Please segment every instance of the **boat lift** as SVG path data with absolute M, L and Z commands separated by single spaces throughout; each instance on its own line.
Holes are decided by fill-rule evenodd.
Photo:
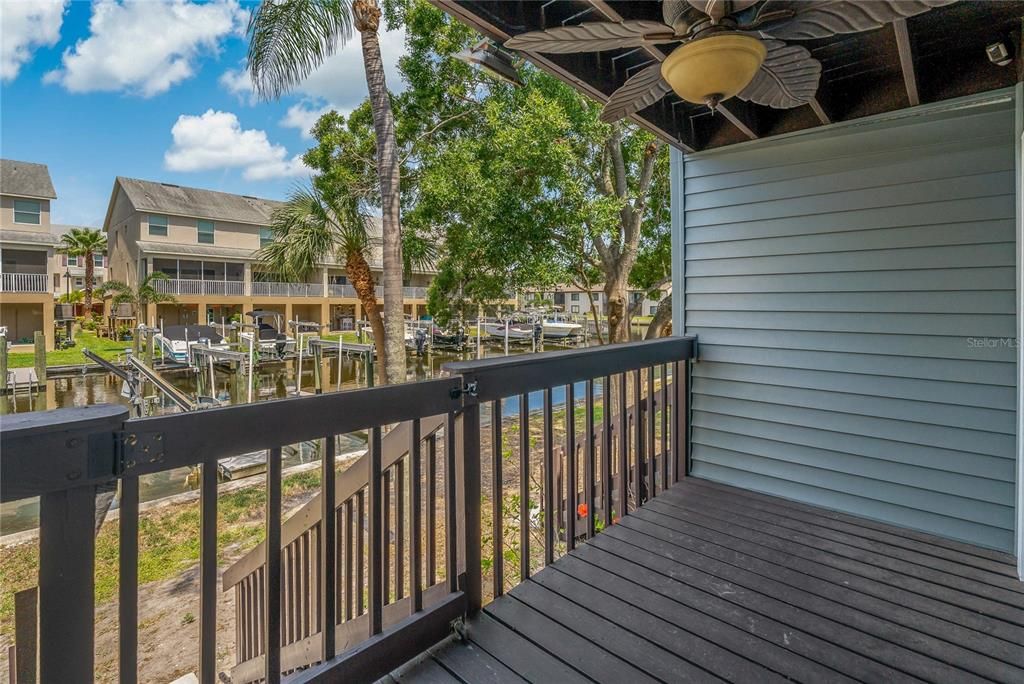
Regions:
M 127 368 L 114 364 L 88 349 L 83 349 L 82 354 L 87 358 L 122 380 L 124 384 L 122 394 L 131 401 L 137 417 L 142 417 L 145 413 L 145 398 L 143 394 L 143 382 L 148 381 L 160 392 L 183 411 L 193 411 L 201 407 L 199 403 L 164 379 L 153 369 L 136 356 L 128 354 L 126 362 Z

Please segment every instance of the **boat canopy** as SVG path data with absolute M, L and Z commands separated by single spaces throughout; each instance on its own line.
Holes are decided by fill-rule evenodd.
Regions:
M 224 339 L 213 327 L 205 325 L 195 325 L 189 326 L 176 325 L 164 327 L 162 334 L 165 339 L 176 341 L 185 341 L 194 342 L 200 339 L 206 339 L 213 343 L 217 344 L 222 343 Z

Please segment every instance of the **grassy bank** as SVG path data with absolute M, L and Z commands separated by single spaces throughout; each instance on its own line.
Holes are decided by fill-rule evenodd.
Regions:
M 139 521 L 139 585 L 143 585 L 172 577 L 198 562 L 200 547 L 200 509 L 197 501 L 143 512 Z M 251 487 L 218 496 L 218 538 L 219 564 L 227 556 L 234 558 L 257 545 L 265 537 L 264 512 L 266 497 L 262 479 L 257 478 Z M 0 549 L 0 633 L 13 631 L 13 594 L 36 585 L 38 576 L 38 541 Z M 97 605 L 116 597 L 118 585 L 118 556 L 119 538 L 117 521 L 107 521 L 96 538 L 95 596 Z M 287 476 L 283 481 L 283 495 L 286 501 L 314 491 L 319 487 L 320 479 L 319 469 Z
M 131 348 L 132 342 L 117 341 L 99 337 L 94 333 L 87 331 L 79 331 L 75 336 L 76 346 L 69 349 L 51 351 L 46 353 L 46 366 L 78 365 L 92 363 L 82 353 L 82 349 L 88 349 L 109 360 L 114 360 L 127 349 Z M 8 367 L 13 368 L 34 366 L 34 352 L 13 352 L 8 354 Z

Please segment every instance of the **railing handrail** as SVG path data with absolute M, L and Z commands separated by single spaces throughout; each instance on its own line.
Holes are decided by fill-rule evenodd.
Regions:
M 538 391 L 550 387 L 579 382 L 592 378 L 613 375 L 642 366 L 660 365 L 694 357 L 696 343 L 696 336 L 677 336 L 657 339 L 534 354 L 444 363 L 442 370 L 465 379 L 466 384 L 475 387 L 472 399 L 481 402 L 518 394 Z
M 49 278 L 48 274 L 27 273 L 19 273 L 3 272 L 0 284 L 0 290 L 7 292 L 47 292 L 49 289 Z

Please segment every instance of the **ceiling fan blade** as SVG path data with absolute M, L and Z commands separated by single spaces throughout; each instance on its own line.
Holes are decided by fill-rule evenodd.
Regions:
M 716 23 L 726 16 L 736 12 L 742 11 L 756 4 L 760 0 L 686 0 L 690 5 L 709 17 Z
M 673 29 L 676 35 L 685 35 L 690 25 L 698 21 L 706 21 L 706 15 L 687 0 L 662 0 L 662 10 L 664 23 Z
M 767 54 L 766 59 L 749 85 L 736 96 L 741 99 L 778 109 L 793 108 L 807 103 L 814 97 L 817 91 L 822 67 L 819 61 L 811 57 L 810 52 L 801 46 L 787 45 L 779 40 L 766 40 Z
M 513 37 L 504 43 L 504 47 L 521 51 L 565 54 L 563 53 L 594 52 L 626 47 L 635 47 L 648 43 L 673 41 L 674 36 L 670 28 L 661 22 L 637 20 L 620 22 L 591 22 L 524 33 Z
M 786 40 L 798 40 L 820 38 L 838 34 L 855 33 L 879 28 L 896 20 L 911 17 L 941 6 L 951 4 L 957 0 L 876 0 L 868 2 L 861 2 L 854 0 L 821 0 L 806 2 L 768 0 L 758 14 L 779 11 L 793 12 L 791 16 L 774 21 L 769 20 L 757 26 L 757 30 L 771 37 Z
M 600 119 L 608 124 L 626 117 L 655 103 L 673 90 L 661 75 L 661 63 L 656 63 L 645 68 L 630 78 L 618 89 L 611 96 L 601 113 Z

